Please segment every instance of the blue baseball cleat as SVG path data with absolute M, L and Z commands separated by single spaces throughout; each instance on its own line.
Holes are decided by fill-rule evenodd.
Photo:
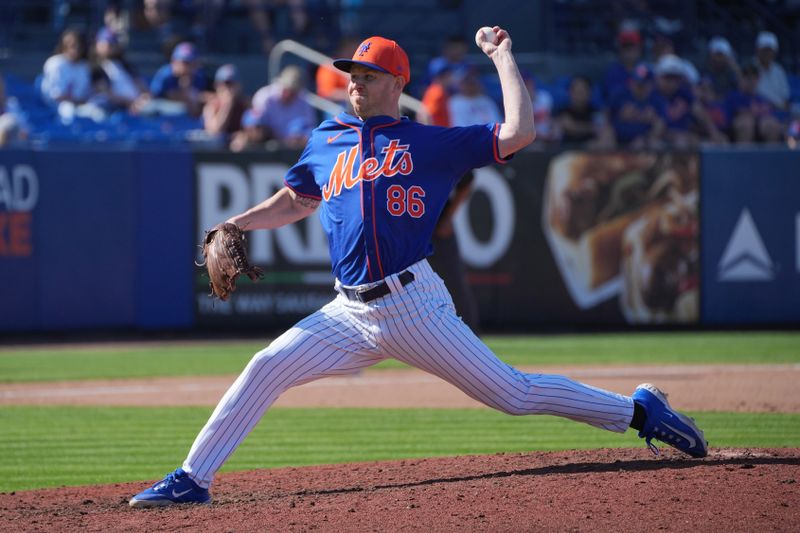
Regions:
M 157 507 L 178 504 L 211 504 L 211 497 L 208 490 L 197 485 L 182 469 L 179 468 L 169 474 L 165 478 L 146 490 L 133 497 L 129 502 L 130 506 L 136 508 Z
M 632 396 L 633 400 L 644 408 L 646 412 L 646 420 L 643 428 L 637 435 L 641 438 L 645 438 L 648 446 L 655 454 L 659 454 L 658 448 L 650 442 L 654 438 L 696 458 L 701 458 L 707 456 L 707 442 L 702 431 L 696 425 L 693 419 L 682 414 L 672 409 L 667 400 L 666 394 L 650 383 L 646 383 L 638 386 Z

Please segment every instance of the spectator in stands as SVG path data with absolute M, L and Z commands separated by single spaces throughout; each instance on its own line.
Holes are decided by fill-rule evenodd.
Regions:
M 741 73 L 735 58 L 733 50 L 729 42 L 726 38 L 720 36 L 716 36 L 709 40 L 708 50 L 709 54 L 706 74 L 713 86 L 715 93 L 721 97 L 725 97 L 729 92 L 738 88 L 739 78 Z
M 227 139 L 232 137 L 241 127 L 243 115 L 249 106 L 249 102 L 243 93 L 236 67 L 231 64 L 224 64 L 216 72 L 214 81 L 215 85 L 215 93 L 204 106 L 203 113 L 204 128 L 207 133 L 214 135 L 222 135 Z
M 664 124 L 664 139 L 669 145 L 681 148 L 691 147 L 697 145 L 697 139 L 692 130 L 693 112 L 692 114 L 693 96 L 686 81 L 685 66 L 681 59 L 675 55 L 662 56 L 654 67 L 656 80 L 655 101 L 660 113 L 660 117 Z
M 704 131 L 704 137 L 717 141 L 723 141 L 722 135 L 707 115 L 702 105 L 695 101 L 690 84 L 687 78 L 686 63 L 676 55 L 667 55 L 662 57 L 655 66 L 656 82 L 655 100 L 664 124 L 664 139 L 668 145 L 678 148 L 688 148 L 697 146 L 700 140 L 695 130 Z
M 319 96 L 341 104 L 344 108 L 349 108 L 349 99 L 347 90 L 349 81 L 349 77 L 342 71 L 333 67 L 332 63 L 319 66 L 316 72 L 316 91 Z M 361 41 L 351 38 L 344 38 L 339 45 L 335 57 L 348 57 L 359 45 Z
M 695 125 L 695 131 L 703 140 L 723 144 L 729 142 L 730 124 L 724 100 L 716 90 L 712 80 L 710 76 L 703 76 L 695 88 L 695 92 L 696 100 L 715 127 L 719 134 L 715 139 L 710 138 L 707 133 L 700 128 L 699 125 Z
M 758 34 L 756 41 L 756 56 L 759 75 L 757 93 L 766 98 L 778 111 L 787 111 L 788 107 L 790 92 L 787 76 L 781 65 L 775 61 L 779 47 L 777 37 L 771 32 L 763 31 Z
M 455 72 L 457 92 L 450 97 L 448 108 L 452 126 L 464 126 L 503 121 L 497 105 L 485 92 L 477 72 L 473 67 L 465 72 Z
M 66 116 L 74 112 L 74 107 L 87 101 L 91 93 L 91 77 L 89 65 L 87 58 L 87 50 L 85 37 L 79 30 L 70 28 L 64 31 L 61 36 L 54 55 L 47 59 L 44 64 L 41 90 L 44 100 L 59 107 L 59 113 Z
M 757 92 L 759 80 L 759 70 L 755 64 L 750 63 L 743 67 L 738 90 L 729 93 L 726 102 L 727 113 L 731 124 L 733 140 L 738 143 L 769 142 L 779 142 L 782 138 L 784 129 L 775 112 L 773 105 L 765 98 Z
M 124 10 L 121 4 L 122 0 L 109 0 L 106 4 L 103 14 L 103 27 L 108 29 L 111 33 L 117 37 L 120 46 L 124 48 L 128 45 L 129 39 L 129 35 L 130 15 L 126 8 Z
M 554 120 L 553 111 L 553 99 L 551 94 L 547 90 L 537 87 L 536 81 L 529 72 L 523 72 L 523 77 L 532 102 L 536 132 L 535 145 L 551 144 L 559 140 L 561 135 L 558 125 L 558 122 Z
M 473 68 L 465 58 L 469 50 L 469 45 L 462 35 L 455 34 L 448 37 L 443 45 L 441 55 L 434 58 L 429 62 L 428 69 L 428 77 L 432 80 L 434 71 L 439 70 L 443 62 L 448 65 L 451 71 L 456 75 L 460 75 Z
M 651 65 L 657 65 L 663 57 L 672 56 L 678 57 L 673 39 L 661 33 L 657 33 L 654 38 L 651 53 L 652 58 Z M 696 85 L 700 81 L 700 76 L 699 72 L 692 62 L 685 58 L 679 58 L 683 65 L 683 77 L 685 82 L 692 86 Z
M 661 58 L 670 55 L 676 56 L 680 55 L 676 51 L 675 43 L 673 37 L 658 30 L 654 35 L 651 50 L 651 65 L 657 65 Z M 692 86 L 699 82 L 700 76 L 699 72 L 692 62 L 685 58 L 680 58 L 684 65 L 684 77 Z
M 177 44 L 171 54 L 171 59 L 169 63 L 161 67 L 155 74 L 150 85 L 150 91 L 153 99 L 161 99 L 177 103 L 184 112 L 194 116 L 199 116 L 205 102 L 210 96 L 209 83 L 204 71 L 200 68 L 195 46 L 189 42 L 182 42 Z
M 566 106 L 558 112 L 556 120 L 561 131 L 561 142 L 568 146 L 580 146 L 587 145 L 595 147 L 607 147 L 613 145 L 613 133 L 608 125 L 602 112 L 594 107 L 591 101 L 592 87 L 590 79 L 584 76 L 574 76 L 571 81 L 569 87 L 569 100 Z
M 22 120 L 7 105 L 4 79 L 0 75 L 0 147 L 4 146 L 10 141 L 24 136 L 24 130 L 22 127 Z
M 443 58 L 438 58 L 429 64 L 429 73 L 432 77 L 432 81 L 423 94 L 422 102 L 428 115 L 425 122 L 434 125 L 445 127 L 449 127 L 451 123 L 449 107 L 449 103 L 451 88 L 453 77 L 453 72 L 450 63 Z
M 110 114 L 119 109 L 114 101 L 112 92 L 111 83 L 107 75 L 101 68 L 96 67 L 91 70 L 91 80 L 92 88 L 90 96 L 87 101 L 76 108 L 76 116 L 93 119 L 96 122 L 102 122 L 106 120 Z
M 158 32 L 159 38 L 163 41 L 167 39 L 172 33 L 171 15 L 172 0 L 143 0 L 143 15 L 149 25 Z
M 95 43 L 93 60 L 94 68 L 102 70 L 109 83 L 109 96 L 110 102 L 114 108 L 123 109 L 134 109 L 134 104 L 146 91 L 146 87 L 124 56 L 124 51 L 116 34 L 107 28 L 102 28 L 97 34 Z
M 252 105 L 254 111 L 267 131 L 268 138 L 276 140 L 282 144 L 294 147 L 303 147 L 317 122 L 315 111 L 306 100 L 302 73 L 299 67 L 291 65 L 283 69 L 275 82 L 259 89 L 253 96 Z
M 650 148 L 659 148 L 662 144 L 662 136 L 664 129 L 664 124 L 659 111 L 659 105 L 653 89 L 653 77 L 652 70 L 645 63 L 641 63 L 633 69 L 628 87 L 618 91 L 612 99 L 609 106 L 610 121 L 613 127 L 616 143 L 621 146 L 637 149 Z
M 642 38 L 640 32 L 636 29 L 624 29 L 617 34 L 618 60 L 609 67 L 605 74 L 603 88 L 603 94 L 606 101 L 610 102 L 617 93 L 626 91 L 634 69 L 638 65 L 642 58 Z
M 260 118 L 252 109 L 248 109 L 243 113 L 241 124 L 241 129 L 233 134 L 229 147 L 233 152 L 240 152 L 250 148 L 259 147 L 263 147 L 267 137 L 267 133 L 265 128 L 262 124 Z

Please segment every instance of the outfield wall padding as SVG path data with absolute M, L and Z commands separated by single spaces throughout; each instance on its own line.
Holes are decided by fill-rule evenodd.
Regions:
M 171 328 L 192 326 L 190 283 L 192 269 L 191 228 L 193 218 L 191 162 L 190 152 L 160 152 L 67 150 L 61 151 L 0 151 L 0 279 L 4 279 L 0 295 L 0 329 L 6 331 L 95 329 L 100 328 Z
M 785 150 L 724 150 L 650 154 L 558 152 L 523 152 L 506 164 L 478 170 L 473 198 L 454 221 L 468 276 L 479 303 L 481 323 L 485 327 L 523 330 L 530 327 L 585 328 L 608 327 L 800 324 L 800 152 Z M 237 208 L 255 204 L 280 186 L 283 174 L 299 154 L 289 151 L 238 154 L 181 150 L 100 150 L 85 148 L 50 150 L 5 150 L 0 156 L 0 332 L 124 329 L 145 330 L 246 327 L 256 330 L 284 328 L 333 297 L 326 243 L 316 216 L 290 228 L 249 234 L 250 255 L 269 273 L 261 284 L 243 283 L 229 303 L 212 303 L 207 297 L 207 281 L 194 263 L 202 231 Z M 587 172 L 597 179 L 601 168 L 616 168 L 619 186 L 606 187 L 590 222 L 576 227 L 558 220 L 559 193 Z M 682 264 L 676 297 L 646 289 L 649 260 L 666 249 Z M 652 228 L 668 226 L 661 247 L 644 243 Z M 680 195 L 664 192 L 679 182 Z

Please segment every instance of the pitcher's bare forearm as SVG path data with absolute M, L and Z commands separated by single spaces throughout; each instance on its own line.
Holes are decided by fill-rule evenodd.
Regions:
M 501 157 L 505 157 L 529 145 L 535 139 L 535 126 L 531 99 L 513 56 L 510 50 L 504 51 L 500 50 L 492 58 L 497 68 L 502 90 L 505 120 L 500 129 L 499 136 L 499 151 Z
M 534 117 L 531 99 L 511 51 L 511 41 L 509 33 L 496 25 L 493 29 L 495 37 L 493 42 L 486 41 L 486 35 L 476 35 L 476 42 L 482 50 L 493 62 L 497 70 L 502 92 L 505 119 L 500 128 L 499 137 L 499 156 L 506 157 L 531 143 L 535 137 Z
M 272 229 L 296 222 L 312 214 L 319 207 L 320 200 L 302 196 L 296 193 L 287 187 L 284 187 L 268 199 L 240 214 L 230 218 L 228 221 L 233 223 L 245 230 Z

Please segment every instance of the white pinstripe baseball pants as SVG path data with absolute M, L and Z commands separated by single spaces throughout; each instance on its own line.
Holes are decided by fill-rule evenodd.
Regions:
M 410 266 L 416 280 L 403 288 L 395 275 L 386 278 L 393 293 L 368 303 L 354 302 L 340 295 L 321 309 L 302 320 L 253 357 L 243 372 L 225 394 L 192 446 L 182 468 L 201 486 L 208 487 L 217 471 L 259 421 L 269 406 L 288 388 L 328 376 L 347 375 L 388 358 L 393 358 L 440 377 L 487 406 L 512 415 L 546 414 L 569 418 L 612 431 L 625 432 L 634 413 L 632 398 L 579 383 L 562 376 L 523 373 L 498 359 L 456 315 L 449 295 L 441 280 L 424 260 Z

